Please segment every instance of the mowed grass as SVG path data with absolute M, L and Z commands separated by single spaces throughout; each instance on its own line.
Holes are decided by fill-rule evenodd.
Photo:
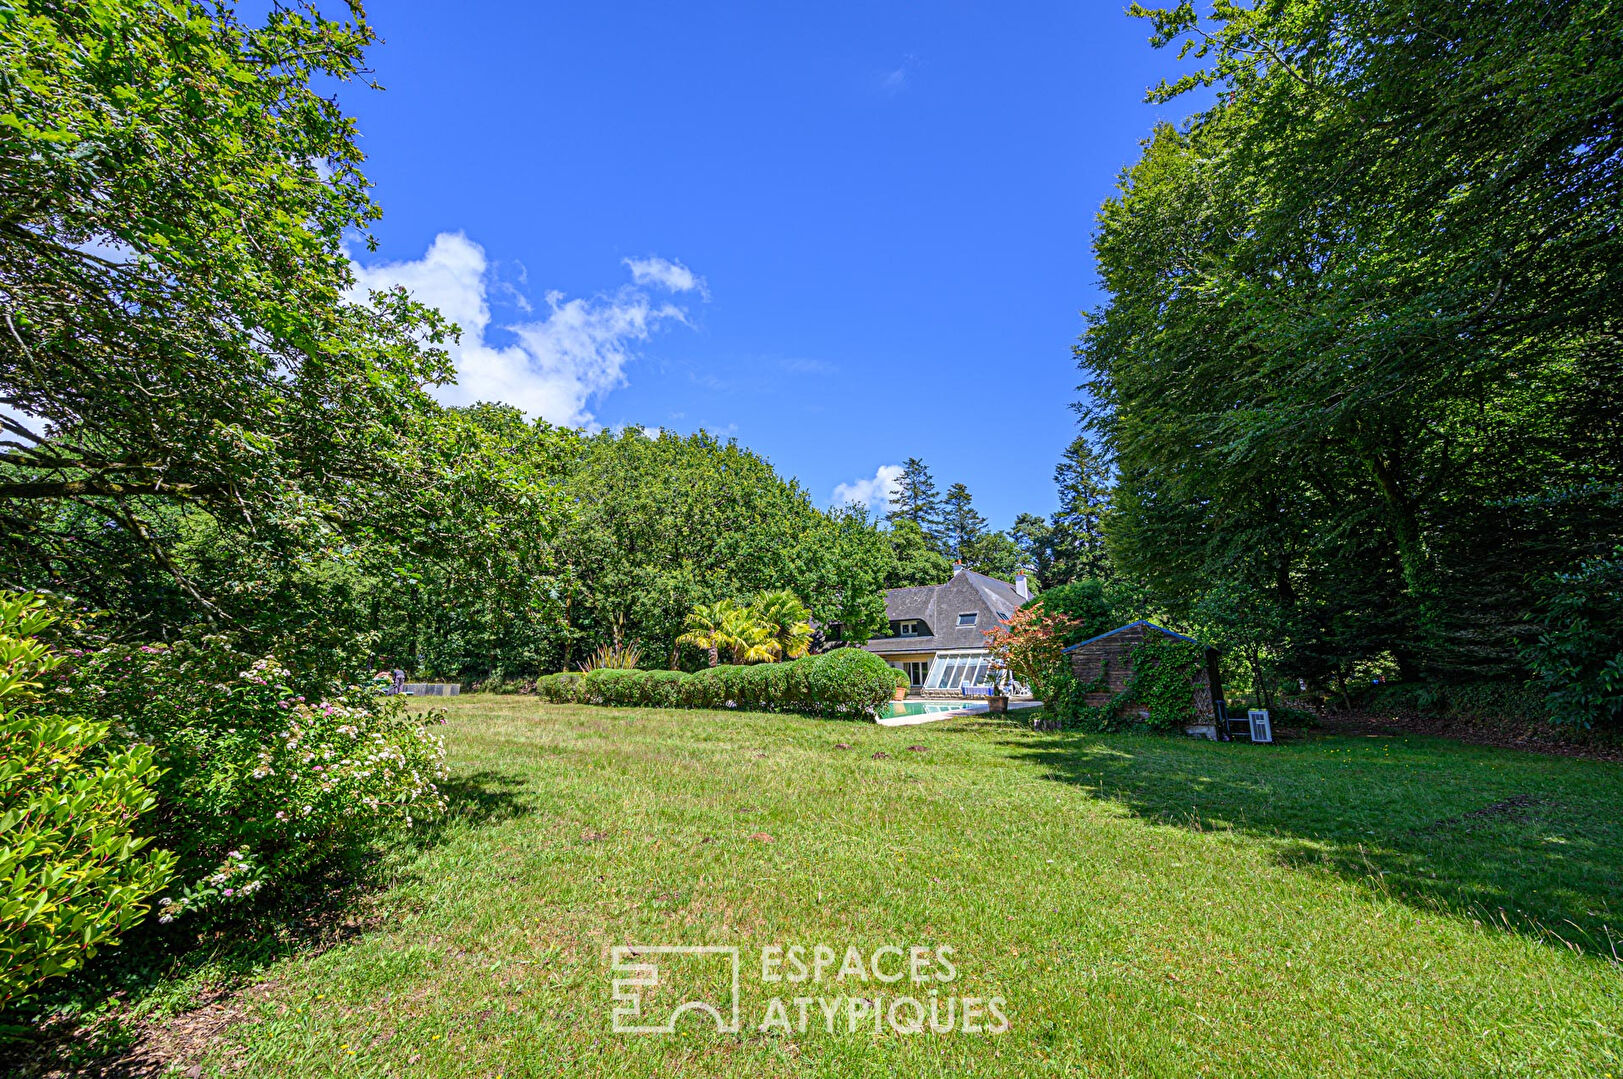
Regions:
M 1616 766 L 1411 738 L 1316 738 L 1268 747 L 1149 737 L 1038 734 L 989 718 L 898 729 L 779 716 L 550 707 L 527 697 L 475 697 L 452 701 L 447 738 L 462 809 L 436 836 L 397 854 L 370 929 L 320 954 L 283 959 L 241 1000 L 248 1019 L 227 1030 L 202 1069 L 258 1076 L 890 1076 L 894 1075 L 1623 1076 L 1623 978 L 1605 943 L 1623 887 L 1623 771 Z M 689 1015 L 675 1036 L 613 1034 L 610 948 L 654 944 L 737 945 L 742 951 L 742 1031 L 727 1035 Z M 772 996 L 944 996 L 1004 998 L 1005 1033 L 901 1034 L 839 1012 L 833 1033 L 815 1003 L 805 1030 L 757 1030 Z M 823 943 L 835 950 L 951 946 L 956 980 L 919 986 L 824 978 L 819 985 L 762 982 L 761 946 Z M 726 977 L 711 972 L 699 984 L 718 992 Z

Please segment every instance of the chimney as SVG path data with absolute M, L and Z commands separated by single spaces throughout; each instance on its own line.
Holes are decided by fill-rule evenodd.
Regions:
M 953 575 L 956 576 L 964 571 L 964 563 L 960 560 L 955 560 L 952 565 L 953 567 Z
M 1016 571 L 1014 583 L 1014 589 L 1019 596 L 1023 599 L 1029 599 L 1030 595 L 1027 577 L 1027 572 L 1025 567 L 1018 567 Z

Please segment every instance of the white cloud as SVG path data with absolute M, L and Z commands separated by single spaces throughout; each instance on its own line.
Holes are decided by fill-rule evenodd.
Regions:
M 839 369 L 836 365 L 821 360 L 793 358 L 779 361 L 780 368 L 786 372 L 794 374 L 825 375 L 837 374 Z
M 900 93 L 908 88 L 912 73 L 918 67 L 918 58 L 910 53 L 905 55 L 900 66 L 883 74 L 880 80 L 880 89 L 886 93 L 893 96 Z
M 881 514 L 886 512 L 900 493 L 899 482 L 905 470 L 900 465 L 882 465 L 876 471 L 874 477 L 836 485 L 830 502 L 836 506 L 854 502 L 863 504 L 876 513 Z
M 709 295 L 707 285 L 704 279 L 679 262 L 654 256 L 640 259 L 628 258 L 622 261 L 630 269 L 635 283 L 639 285 L 653 285 L 678 293 L 696 291 L 708 301 Z
M 461 327 L 461 343 L 450 348 L 457 371 L 457 384 L 438 388 L 436 395 L 448 405 L 500 400 L 559 425 L 589 426 L 594 422 L 588 403 L 625 383 L 625 370 L 637 344 L 648 340 L 655 329 L 666 322 L 687 323 L 686 311 L 670 302 L 657 303 L 644 289 L 630 286 L 589 299 L 567 299 L 560 291 L 546 293 L 546 317 L 505 326 L 518 340 L 500 348 L 486 341 L 492 318 L 488 300 L 490 289 L 503 287 L 492 281 L 484 250 L 461 233 L 441 233 L 420 260 L 355 267 L 358 294 L 399 285 Z M 688 275 L 700 289 L 703 281 L 679 264 L 651 258 L 645 261 Z M 658 282 L 632 266 L 634 283 Z

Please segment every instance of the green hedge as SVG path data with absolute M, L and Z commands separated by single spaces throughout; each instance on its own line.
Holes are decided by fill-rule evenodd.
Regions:
M 821 716 L 856 718 L 872 715 L 906 682 L 905 674 L 890 667 L 877 656 L 860 649 L 848 648 L 788 662 L 716 667 L 689 674 L 672 671 L 619 670 L 601 669 L 585 673 L 567 672 L 542 677 L 536 681 L 536 693 L 549 702 L 620 706 L 719 709 L 729 707 L 753 711 L 792 712 Z

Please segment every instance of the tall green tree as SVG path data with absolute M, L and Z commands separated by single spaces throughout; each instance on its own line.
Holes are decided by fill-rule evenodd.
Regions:
M 1055 470 L 1054 477 L 1059 497 L 1059 508 L 1052 518 L 1047 539 L 1053 584 L 1061 584 L 1084 578 L 1108 579 L 1110 568 L 1105 543 L 1104 518 L 1110 504 L 1112 483 L 1105 462 L 1085 437 L 1079 436 L 1068 446 Z
M 974 508 L 972 495 L 963 483 L 954 483 L 949 488 L 942 500 L 942 515 L 944 540 L 946 551 L 956 561 L 967 563 L 973 559 L 975 545 L 987 534 L 988 527 L 985 518 Z
M 422 425 L 415 448 L 420 482 L 410 490 L 394 493 L 385 510 L 352 532 L 353 544 L 328 556 L 321 564 L 354 562 L 364 589 L 355 597 L 357 622 L 372 638 L 379 658 L 414 668 L 420 674 L 457 679 L 533 673 L 557 656 L 566 580 L 558 555 L 560 540 L 576 527 L 576 503 L 567 493 L 564 480 L 581 447 L 578 432 L 527 420 L 510 405 L 482 405 L 443 411 Z M 335 605 L 309 613 L 332 620 Z
M 1190 4 L 1149 12 L 1158 46 L 1183 41 L 1205 66 L 1151 94 L 1163 102 L 1197 86 L 1218 86 L 1217 101 L 1182 128 L 1160 127 L 1101 214 L 1095 250 L 1110 300 L 1092 315 L 1078 354 L 1087 375 L 1085 420 L 1117 467 L 1117 488 L 1105 526 L 1112 555 L 1171 611 L 1187 610 L 1217 583 L 1276 607 L 1290 667 L 1328 678 L 1361 661 L 1393 660 L 1408 676 L 1521 678 L 1518 657 L 1540 582 L 1615 544 L 1623 517 L 1623 460 L 1615 452 L 1623 368 L 1610 301 L 1623 281 L 1623 136 L 1614 89 L 1623 77 L 1623 46 L 1605 4 L 1430 3 L 1276 1 L 1249 7 L 1222 3 L 1204 20 Z
M 941 584 L 951 579 L 952 573 L 951 561 L 940 552 L 917 524 L 907 519 L 900 519 L 891 524 L 887 534 L 895 556 L 895 570 L 885 579 L 884 588 L 908 587 Z
M 897 493 L 885 517 L 893 525 L 904 520 L 910 522 L 940 550 L 945 549 L 943 508 L 941 497 L 928 467 L 920 458 L 908 457 L 903 464 L 903 473 L 897 484 Z
M 1022 564 L 1030 568 L 1045 587 L 1054 580 L 1051 542 L 1053 529 L 1048 520 L 1040 515 L 1024 512 L 1017 516 L 1007 533 L 1019 553 Z
M 964 562 L 968 569 L 1002 580 L 1012 582 L 1019 569 L 1026 565 L 1026 561 L 1019 547 L 1007 533 L 999 531 L 987 531 L 966 545 Z

